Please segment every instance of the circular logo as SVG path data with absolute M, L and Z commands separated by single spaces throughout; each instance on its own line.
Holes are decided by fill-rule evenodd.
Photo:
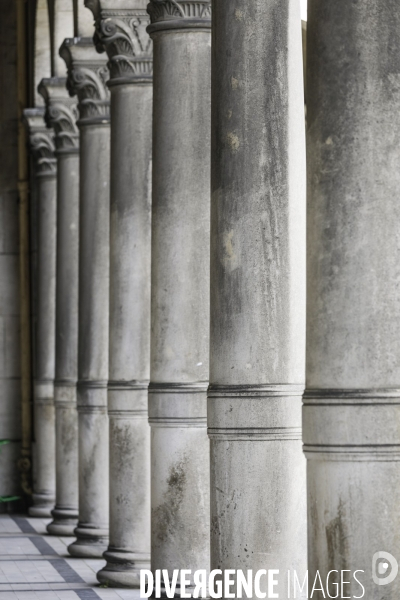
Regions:
M 398 563 L 395 557 L 389 553 L 384 551 L 380 551 L 375 553 L 372 560 L 372 576 L 374 583 L 381 586 L 390 584 L 397 577 L 398 571 Z

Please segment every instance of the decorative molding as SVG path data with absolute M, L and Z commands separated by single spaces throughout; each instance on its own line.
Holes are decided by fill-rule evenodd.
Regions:
M 400 445 L 376 445 L 332 446 L 318 446 L 303 444 L 303 452 L 308 460 L 315 460 L 327 462 L 366 462 L 370 463 L 379 462 L 400 462 Z
M 323 389 L 309 388 L 305 390 L 303 400 L 304 406 L 349 406 L 386 405 L 400 405 L 400 388 L 375 388 L 353 389 L 345 389 L 325 388 Z
M 92 10 L 95 20 L 95 33 L 93 39 L 96 48 L 99 53 L 106 51 L 109 59 L 108 65 L 110 76 L 109 86 L 125 83 L 152 82 L 152 42 L 147 32 L 147 28 L 150 22 L 150 18 L 145 9 L 103 9 L 99 0 L 85 0 L 86 7 Z
M 208 389 L 208 398 L 249 398 L 258 397 L 262 398 L 266 397 L 290 397 L 288 396 L 302 397 L 304 390 L 304 384 L 259 384 L 237 385 L 221 385 L 211 384 Z
M 69 70 L 68 87 L 71 95 L 77 95 L 79 103 L 80 122 L 84 121 L 109 120 L 109 100 L 106 91 L 105 84 L 108 79 L 108 71 L 106 66 L 101 67 L 77 66 Z
M 109 78 L 109 73 L 105 60 L 96 51 L 91 40 L 87 38 L 68 38 L 63 43 L 60 49 L 60 55 L 66 62 L 68 74 L 67 83 L 67 88 L 71 96 L 78 96 L 79 119 L 78 125 L 109 123 L 109 92 L 106 85 Z
M 150 0 L 147 10 L 151 20 L 151 25 L 148 29 L 149 33 L 165 28 L 194 27 L 206 28 L 211 27 L 211 0 Z
M 38 132 L 30 134 L 30 139 L 31 151 L 35 160 L 37 175 L 56 175 L 56 164 L 54 139 L 52 133 L 45 131 L 47 132 Z
M 86 379 L 82 379 L 77 381 L 77 387 L 83 390 L 88 389 L 107 389 L 108 384 L 108 380 L 96 380 Z
M 207 417 L 192 418 L 188 417 L 184 418 L 173 418 L 161 417 L 159 418 L 149 417 L 148 421 L 152 428 L 178 428 L 198 428 L 207 429 Z
M 77 105 L 69 106 L 60 103 L 49 106 L 46 115 L 46 120 L 48 121 L 49 125 L 53 127 L 55 134 L 56 147 L 58 152 L 67 153 L 79 152 L 79 131 L 76 124 L 79 115 L 78 114 Z
M 55 137 L 55 142 L 57 153 L 77 153 L 79 150 L 79 131 L 76 124 L 78 118 L 77 101 L 70 97 L 66 89 L 66 78 L 46 78 L 41 81 L 38 87 L 38 91 L 43 97 L 46 103 L 45 122 L 54 129 Z
M 233 428 L 216 428 L 208 427 L 208 434 L 209 438 L 214 440 L 235 441 L 301 441 L 302 437 L 302 431 L 301 427 L 261 427 L 257 428 L 253 427 Z
M 34 109 L 24 109 L 24 119 L 28 128 L 29 136 L 29 141 L 31 153 L 34 159 L 36 175 L 41 177 L 46 176 L 56 176 L 56 165 L 54 135 L 52 131 L 47 128 L 44 118 L 45 112 L 43 108 L 36 108 Z
M 124 380 L 116 381 L 118 380 L 108 380 L 108 390 L 114 391 L 127 390 L 145 390 L 147 392 L 149 385 L 149 381 L 140 381 L 134 380 L 130 381 Z
M 199 393 L 206 394 L 208 387 L 208 382 L 174 383 L 176 382 L 150 382 L 149 387 L 148 393 L 151 394 L 188 394 Z

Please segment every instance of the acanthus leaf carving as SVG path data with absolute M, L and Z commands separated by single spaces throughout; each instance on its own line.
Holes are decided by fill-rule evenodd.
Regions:
M 211 0 L 150 0 L 146 10 L 150 16 L 152 24 L 163 21 L 185 19 L 192 19 L 208 21 L 211 19 Z
M 109 91 L 106 84 L 109 78 L 109 71 L 104 60 L 99 57 L 94 48 L 92 41 L 88 38 L 75 38 L 65 40 L 60 50 L 60 54 L 66 62 L 68 75 L 67 80 L 67 86 L 70 96 L 77 96 L 79 113 L 80 118 L 77 125 L 109 122 Z
M 46 132 L 33 132 L 30 136 L 30 144 L 33 157 L 35 161 L 36 171 L 38 175 L 56 175 L 56 163 L 54 142 L 51 135 Z
M 81 67 L 77 66 L 72 68 L 69 74 L 68 83 L 68 88 L 73 95 L 77 94 L 79 102 L 81 102 L 86 99 L 95 100 L 106 100 L 108 96 L 105 88 L 105 84 L 107 80 L 107 69 L 104 67 L 100 67 L 90 68 L 82 66 Z
M 147 28 L 150 22 L 149 16 L 145 10 L 135 9 L 137 10 L 113 10 L 101 11 L 101 18 L 96 20 L 96 29 L 94 37 L 95 46 L 99 52 L 106 51 L 109 59 L 108 65 L 110 72 L 110 84 L 121 82 L 133 82 L 145 79 L 151 80 L 152 74 L 152 42 L 147 32 Z
M 77 105 L 67 106 L 61 103 L 56 103 L 48 107 L 46 115 L 46 119 L 49 125 L 54 128 L 55 136 L 55 141 L 57 150 L 66 151 L 77 151 L 79 147 L 79 132 L 76 123 L 78 116 Z
M 109 100 L 107 90 L 105 86 L 108 76 L 108 70 L 104 67 L 91 69 L 87 67 L 76 67 L 70 70 L 68 81 L 68 87 L 71 93 L 77 95 L 80 104 L 78 104 L 81 121 L 85 119 L 99 119 L 101 120 L 109 118 Z
M 36 175 L 41 176 L 52 176 L 56 174 L 56 165 L 54 135 L 52 131 L 46 127 L 43 109 L 24 109 L 24 118 L 28 128 L 29 140 L 29 145 L 32 156 L 34 160 Z

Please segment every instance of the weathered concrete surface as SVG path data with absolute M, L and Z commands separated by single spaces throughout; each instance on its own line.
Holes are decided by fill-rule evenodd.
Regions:
M 105 56 L 98 55 L 91 40 L 86 38 L 75 38 L 64 41 L 60 51 L 68 67 L 68 86 L 71 94 L 78 96 L 80 139 L 80 215 L 79 248 L 79 305 L 78 382 L 79 446 L 79 521 L 75 533 L 78 539 L 67 548 L 72 556 L 100 557 L 107 547 L 108 538 L 109 496 L 108 480 L 109 464 L 107 400 L 109 319 L 109 205 L 110 151 L 109 101 L 105 83 L 108 77 Z
M 209 371 L 209 266 L 210 86 L 210 51 L 211 47 L 209 2 L 202 2 L 192 5 L 182 2 L 176 5 L 151 2 L 147 8 L 153 22 L 149 29 L 154 45 L 153 173 L 152 274 L 151 383 L 149 390 L 149 419 L 151 424 L 152 524 L 151 569 L 192 569 L 209 569 L 209 444 L 206 432 L 206 393 Z
M 336 3 L 312 1 L 309 7 L 307 50 L 308 56 L 307 86 L 308 156 L 308 273 L 307 388 L 304 411 L 304 439 L 308 465 L 309 541 L 309 571 L 320 570 L 322 577 L 331 569 L 362 569 L 366 571 L 363 581 L 367 598 L 392 600 L 399 598 L 400 580 L 384 586 L 375 585 L 370 576 L 374 552 L 384 550 L 400 558 L 398 495 L 400 491 L 399 465 L 400 371 L 400 297 L 398 291 L 400 272 L 399 204 L 400 108 L 399 80 L 400 8 L 398 2 Z M 354 582 L 345 588 L 345 595 L 360 595 L 362 589 Z
M 208 423 L 211 446 L 211 569 L 279 569 L 282 574 L 295 568 L 300 577 L 306 568 L 306 512 L 305 463 L 301 448 L 301 400 L 305 375 L 305 146 L 300 12 L 297 0 L 224 0 L 215 3 L 213 14 L 211 198 L 211 321 Z M 281 578 L 276 590 L 282 598 L 287 598 L 286 577 Z
M 96 17 L 96 36 L 97 48 L 106 50 L 109 58 L 111 102 L 111 175 L 110 270 L 110 327 L 108 405 L 110 442 L 110 543 L 104 555 L 108 563 L 97 575 L 100 582 L 112 586 L 139 587 L 140 568 L 150 568 L 150 428 L 148 423 L 147 392 L 150 375 L 150 302 L 151 210 L 152 72 L 152 43 L 145 29 L 149 19 L 143 1 L 119 2 L 103 0 L 97 3 L 97 9 L 90 3 Z
M 79 227 L 79 133 L 76 123 L 77 115 L 77 102 L 66 92 L 66 78 L 42 79 L 39 90 L 46 102 L 46 122 L 54 128 L 57 163 L 57 259 L 56 292 L 56 349 L 54 395 L 56 415 L 56 504 L 52 513 L 53 521 L 47 526 L 49 533 L 56 535 L 72 535 L 77 524 L 78 514 L 78 421 L 76 388 L 78 373 L 78 267 Z
M 56 297 L 55 293 L 56 275 L 56 215 L 57 211 L 56 190 L 56 175 L 57 175 L 53 132 L 47 129 L 44 119 L 44 109 L 25 109 L 24 115 L 29 131 L 30 148 L 34 161 L 36 194 L 37 244 L 37 306 L 35 367 L 34 380 L 34 425 L 35 447 L 35 475 L 33 497 L 34 505 L 29 509 L 30 516 L 49 517 L 55 501 L 55 419 L 54 396 L 55 354 L 55 309 Z

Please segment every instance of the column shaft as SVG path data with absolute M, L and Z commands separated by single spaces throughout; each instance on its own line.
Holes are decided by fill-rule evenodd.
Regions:
M 56 462 L 57 466 L 56 481 L 56 506 L 53 512 L 54 521 L 48 528 L 49 532 L 59 535 L 72 535 L 78 516 L 78 422 L 76 389 L 77 379 L 78 321 L 78 259 L 79 237 L 79 154 L 59 154 L 58 161 L 58 221 L 57 262 L 58 268 L 57 289 L 56 350 L 56 370 L 55 393 L 56 419 Z
M 110 423 L 110 544 L 105 556 L 108 565 L 98 575 L 99 580 L 122 585 L 139 586 L 139 569 L 150 567 L 150 432 L 147 409 L 147 391 L 149 379 L 150 347 L 151 163 L 152 85 L 129 85 L 111 87 L 111 119 L 112 125 L 111 148 L 111 174 L 110 339 L 110 378 L 108 396 L 108 407 Z
M 54 155 L 54 144 L 53 133 L 46 128 L 43 109 L 25 109 L 24 116 L 29 129 L 31 150 L 34 160 L 37 206 L 37 279 L 35 283 L 37 296 L 36 353 L 34 380 L 34 434 L 35 438 L 33 506 L 29 510 L 30 516 L 49 517 L 55 501 L 55 426 L 54 403 L 55 343 L 55 300 L 56 254 L 56 161 Z
M 49 174 L 37 174 L 37 197 L 38 203 L 37 220 L 38 228 L 37 273 L 38 277 L 37 286 L 37 322 L 36 339 L 37 343 L 36 362 L 36 371 L 34 385 L 34 423 L 36 470 L 33 498 L 34 504 L 29 510 L 30 516 L 48 517 L 55 502 L 55 419 L 54 396 L 55 352 L 55 287 L 56 265 L 56 172 Z
M 208 424 L 211 443 L 211 567 L 219 569 L 280 569 L 279 584 L 274 590 L 282 598 L 287 598 L 287 571 L 295 569 L 301 578 L 306 568 L 306 518 L 305 463 L 301 447 L 301 403 L 305 374 L 305 154 L 300 12 L 297 0 L 220 0 L 213 7 L 211 197 L 211 322 Z M 267 577 L 260 580 L 261 590 L 266 591 Z
M 365 588 L 365 598 L 393 600 L 399 597 L 400 579 L 379 587 L 371 577 L 371 563 L 376 552 L 387 551 L 399 560 L 400 553 L 398 497 L 400 489 L 399 466 L 400 435 L 398 426 L 400 411 L 400 300 L 398 285 L 400 275 L 399 198 L 400 99 L 398 80 L 400 69 L 400 7 L 396 2 L 338 3 L 312 1 L 309 5 L 307 52 L 308 192 L 308 241 L 307 390 L 304 400 L 304 443 L 308 462 L 309 568 L 311 576 L 319 569 L 323 583 L 329 570 L 365 570 L 357 575 Z M 362 588 L 348 572 L 342 596 L 361 596 Z M 391 572 L 377 571 L 378 563 L 374 575 L 383 581 Z
M 109 163 L 110 129 L 108 124 L 81 125 L 80 146 L 80 223 L 79 314 L 78 402 L 79 422 L 79 522 L 76 531 L 77 541 L 68 548 L 73 556 L 101 556 L 107 547 L 109 514 L 108 488 L 109 452 L 109 441 L 107 407 L 108 350 L 109 260 Z
M 210 48 L 211 44 L 209 2 L 204 2 L 191 6 L 187 3 L 179 3 L 180 11 L 169 2 L 158 4 L 154 2 L 148 8 L 152 21 L 149 31 L 154 43 L 153 176 L 151 382 L 149 390 L 149 418 L 152 430 L 151 439 L 152 569 L 189 569 L 209 569 L 209 444 L 206 431 L 206 394 L 209 370 L 209 235 L 210 203 L 209 185 L 210 169 Z M 166 14 L 170 10 L 176 19 L 168 22 Z
M 78 124 L 80 131 L 80 216 L 79 239 L 79 323 L 78 346 L 78 400 L 79 460 L 79 521 L 75 533 L 78 539 L 67 548 L 72 556 L 101 557 L 107 547 L 108 535 L 108 469 L 109 445 L 107 407 L 109 299 L 109 218 L 110 136 L 108 95 L 105 85 L 108 75 L 104 58 L 97 54 L 91 40 L 84 38 L 65 39 L 60 51 L 68 66 L 68 84 L 71 94 L 78 94 L 80 118 Z

